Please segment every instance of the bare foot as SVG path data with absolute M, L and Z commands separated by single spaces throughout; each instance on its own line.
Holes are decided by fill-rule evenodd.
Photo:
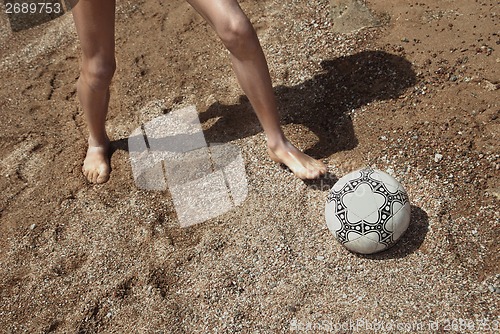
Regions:
M 109 142 L 103 145 L 92 145 L 89 138 L 89 145 L 86 157 L 83 164 L 82 171 L 85 176 L 89 182 L 96 184 L 100 184 L 108 181 L 111 172 L 109 157 Z
M 325 174 L 327 170 L 325 165 L 321 162 L 312 158 L 299 150 L 288 141 L 286 141 L 281 144 L 273 148 L 268 147 L 268 153 L 271 159 L 276 162 L 285 164 L 296 176 L 302 179 L 315 179 Z

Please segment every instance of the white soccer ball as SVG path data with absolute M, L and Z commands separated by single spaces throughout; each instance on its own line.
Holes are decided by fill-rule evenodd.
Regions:
M 394 245 L 409 226 L 411 210 L 407 193 L 399 182 L 391 176 L 379 170 L 368 167 L 350 173 L 338 180 L 329 193 L 325 208 L 325 215 L 328 228 L 335 236 L 339 242 L 349 250 L 357 253 L 370 254 L 382 251 Z

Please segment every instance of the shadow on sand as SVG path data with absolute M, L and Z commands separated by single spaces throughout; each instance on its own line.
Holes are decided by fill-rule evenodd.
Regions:
M 426 212 L 422 209 L 413 205 L 411 207 L 411 213 L 410 224 L 406 232 L 401 237 L 397 243 L 390 248 L 382 252 L 368 255 L 356 254 L 358 257 L 376 260 L 384 260 L 405 257 L 419 249 L 424 241 L 429 228 L 429 218 Z
M 312 131 L 319 139 L 317 143 L 305 152 L 316 158 L 325 158 L 338 151 L 349 150 L 357 146 L 357 141 L 350 116 L 351 111 L 373 101 L 391 99 L 399 96 L 405 89 L 414 85 L 416 81 L 416 77 L 410 63 L 401 57 L 381 51 L 364 51 L 354 55 L 321 62 L 323 71 L 312 78 L 298 85 L 290 87 L 280 86 L 275 88 L 282 124 L 302 124 Z M 239 104 L 233 105 L 223 105 L 216 103 L 210 106 L 206 112 L 200 113 L 200 118 L 202 123 L 214 117 L 222 116 L 215 124 L 204 132 L 208 142 L 225 142 L 244 137 L 250 136 L 262 131 L 247 99 L 242 97 Z
M 416 84 L 416 77 L 410 62 L 399 56 L 382 51 L 365 51 L 352 55 L 324 61 L 321 64 L 323 71 L 303 83 L 292 87 L 280 86 L 274 87 L 282 124 L 302 124 L 313 132 L 319 139 L 315 145 L 306 150 L 306 153 L 318 159 L 328 157 L 335 152 L 354 149 L 358 143 L 354 131 L 350 114 L 352 110 L 377 100 L 384 100 L 398 97 L 406 89 Z M 247 98 L 242 96 L 239 103 L 234 105 L 212 104 L 206 111 L 198 114 L 202 124 L 216 117 L 220 118 L 203 133 L 208 143 L 224 143 L 254 135 L 261 132 L 262 130 Z M 112 142 L 113 152 L 117 149 L 128 151 L 127 138 Z

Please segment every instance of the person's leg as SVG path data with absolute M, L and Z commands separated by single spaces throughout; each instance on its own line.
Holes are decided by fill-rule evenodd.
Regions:
M 105 124 L 109 100 L 109 86 L 115 70 L 114 39 L 115 0 L 74 0 L 74 5 L 72 11 L 77 32 L 81 44 L 82 56 L 81 72 L 77 84 L 77 93 L 88 124 L 89 133 L 87 154 L 83 164 L 82 170 L 87 179 L 93 183 L 102 183 L 108 181 L 110 172 L 109 151 L 110 142 L 105 129 Z
M 316 178 L 326 173 L 326 166 L 322 163 L 301 152 L 287 140 L 280 126 L 279 114 L 277 110 L 273 88 L 266 60 L 255 31 L 253 27 L 236 0 L 187 0 L 207 21 L 214 29 L 231 54 L 232 64 L 238 80 L 243 90 L 249 99 L 266 134 L 269 155 L 276 162 L 284 163 L 299 177 L 303 179 Z

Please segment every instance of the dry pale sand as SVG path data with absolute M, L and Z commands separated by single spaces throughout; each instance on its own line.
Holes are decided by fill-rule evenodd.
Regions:
M 207 24 L 182 0 L 119 1 L 117 13 L 117 72 L 113 82 L 108 128 L 113 141 L 111 181 L 98 187 L 87 184 L 80 172 L 87 132 L 74 85 L 79 74 L 79 47 L 70 13 L 29 29 L 10 32 L 7 17 L 1 17 L 0 52 L 0 333 L 283 333 L 295 331 L 354 333 L 498 332 L 499 320 L 499 122 L 500 4 L 494 0 L 418 1 L 365 1 L 377 19 L 352 32 L 356 17 L 340 20 L 330 1 L 240 1 L 256 28 L 269 62 L 285 132 L 296 145 L 329 165 L 330 174 L 324 179 L 304 183 L 266 157 L 263 133 L 232 72 L 227 53 Z M 134 181 L 127 138 L 139 126 L 188 105 L 196 106 L 207 143 L 230 143 L 241 151 L 248 183 L 248 194 L 242 204 L 219 216 L 187 228 L 180 228 L 170 191 L 139 190 Z M 327 229 L 323 214 L 326 195 L 338 177 L 367 164 L 391 173 L 406 187 L 412 204 L 411 227 L 396 246 L 380 254 L 361 257 L 344 250 Z

